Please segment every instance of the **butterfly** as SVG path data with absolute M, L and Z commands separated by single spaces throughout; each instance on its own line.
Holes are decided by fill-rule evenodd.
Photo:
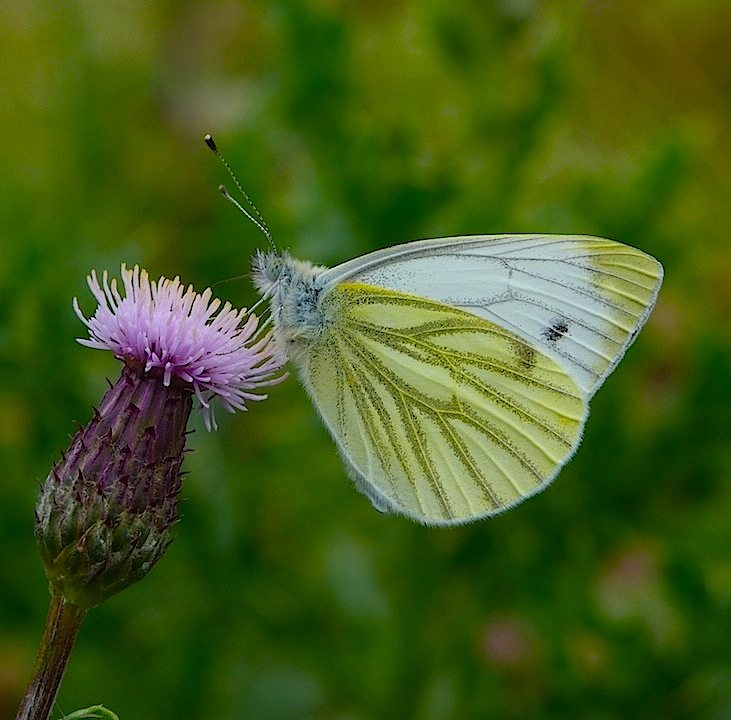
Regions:
M 275 337 L 293 364 L 332 437 L 356 486 L 382 511 L 400 513 L 428 525 L 452 525 L 492 516 L 513 506 L 546 487 L 578 449 L 591 398 L 631 344 L 653 308 L 664 275 L 661 263 L 643 252 L 612 240 L 586 236 L 488 235 L 422 240 L 376 251 L 329 269 L 273 251 L 256 253 L 253 262 L 254 282 L 263 297 L 270 298 Z
M 422 240 L 378 250 L 329 269 L 275 251 L 267 225 L 208 135 L 204 140 L 225 165 L 255 215 L 238 203 L 222 185 L 219 189 L 269 238 L 271 249 L 253 256 L 253 279 L 264 300 L 270 301 L 274 337 L 297 369 L 302 382 L 336 444 L 351 478 L 378 510 L 402 514 L 428 525 L 455 525 L 498 514 L 546 488 L 577 450 L 587 418 L 590 400 L 634 340 L 654 306 L 663 278 L 662 264 L 644 252 L 612 240 L 588 236 L 536 235 L 484 235 Z

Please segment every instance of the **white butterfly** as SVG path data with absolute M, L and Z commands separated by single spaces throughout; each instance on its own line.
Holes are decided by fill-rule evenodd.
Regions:
M 497 514 L 545 488 L 576 451 L 587 417 L 589 400 L 631 344 L 655 303 L 664 271 L 658 261 L 642 252 L 611 240 L 582 236 L 490 235 L 424 240 L 380 250 L 329 269 L 271 251 L 254 256 L 254 281 L 264 297 L 270 297 L 275 335 L 298 370 L 303 383 L 335 441 L 353 480 L 379 510 L 401 513 L 427 524 L 447 526 Z
M 270 298 L 275 337 L 297 367 L 304 385 L 334 439 L 353 480 L 379 510 L 400 513 L 427 524 L 451 526 L 500 513 L 545 488 L 578 449 L 590 399 L 630 346 L 654 306 L 663 276 L 662 264 L 643 252 L 611 240 L 586 236 L 487 235 L 424 240 L 380 250 L 329 269 L 275 252 L 258 253 L 253 260 L 254 280 L 263 298 Z M 220 187 L 223 194 L 272 241 L 268 227 L 209 136 L 204 141 L 225 165 L 253 214 Z

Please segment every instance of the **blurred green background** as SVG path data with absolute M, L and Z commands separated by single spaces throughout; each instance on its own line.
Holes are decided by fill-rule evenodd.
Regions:
M 398 517 L 380 515 L 350 486 L 331 442 L 294 377 L 272 391 L 269 400 L 236 417 L 220 416 L 221 431 L 208 435 L 197 416 L 176 541 L 149 578 L 89 614 L 58 700 L 62 712 L 103 701 L 125 719 L 347 720 L 513 718 L 731 718 L 731 319 L 731 75 L 731 5 L 687 0 L 613 0 L 387 1 L 55 2 L 4 0 L 0 11 L 0 718 L 13 718 L 40 636 L 49 597 L 31 533 L 37 485 L 119 369 L 110 354 L 84 349 L 73 341 L 84 330 L 70 308 L 73 295 L 94 310 L 84 279 L 90 268 L 117 270 L 121 260 L 204 287 L 248 271 L 249 257 L 265 241 L 215 190 L 226 175 L 200 140 L 210 130 L 269 221 L 278 243 L 299 256 L 331 265 L 376 248 L 421 237 L 498 232 L 588 233 L 616 238 L 654 254 L 665 264 L 666 279 L 656 310 L 632 349 L 595 399 L 582 448 L 549 490 L 499 518 L 455 529 L 428 529 Z M 217 294 L 241 305 L 256 299 L 248 279 L 217 286 Z

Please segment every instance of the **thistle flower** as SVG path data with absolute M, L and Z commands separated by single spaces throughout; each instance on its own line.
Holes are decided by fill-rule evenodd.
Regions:
M 236 311 L 227 301 L 221 308 L 221 300 L 212 299 L 212 291 L 208 288 L 199 296 L 190 285 L 186 290 L 177 277 L 172 280 L 162 278 L 157 282 L 150 282 L 147 272 L 136 266 L 130 271 L 123 263 L 122 274 L 125 296 L 120 296 L 115 278 L 110 283 L 105 270 L 101 285 L 94 270 L 86 281 L 99 304 L 94 316 L 87 320 L 74 297 L 73 306 L 76 314 L 88 328 L 91 339 L 77 339 L 81 344 L 93 348 L 111 350 L 117 358 L 149 375 L 161 376 L 163 385 L 169 387 L 174 377 L 193 391 L 205 412 L 206 427 L 216 427 L 210 401 L 216 395 L 228 411 L 245 410 L 245 400 L 265 400 L 266 396 L 251 391 L 281 381 L 284 376 L 276 377 L 285 359 L 276 350 L 270 333 L 257 337 L 258 317 L 244 309 Z
M 92 607 L 146 575 L 163 554 L 170 541 L 170 530 L 176 519 L 187 422 L 195 399 L 203 409 L 207 428 L 215 427 L 212 403 L 215 397 L 228 411 L 244 410 L 246 402 L 265 398 L 259 389 L 280 381 L 284 357 L 278 352 L 270 333 L 261 330 L 257 316 L 216 300 L 209 289 L 200 295 L 177 279 L 151 281 L 144 270 L 122 268 L 123 293 L 105 271 L 101 283 L 93 271 L 87 281 L 99 307 L 87 320 L 74 299 L 74 310 L 89 330 L 89 339 L 78 339 L 85 346 L 111 350 L 124 364 L 120 378 L 109 388 L 90 422 L 75 434 L 68 449 L 43 483 L 36 510 L 36 533 L 46 573 L 54 591 L 79 608 Z

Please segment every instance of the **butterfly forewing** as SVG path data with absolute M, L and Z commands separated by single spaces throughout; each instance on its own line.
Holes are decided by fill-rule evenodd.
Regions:
M 576 448 L 586 416 L 585 394 L 564 368 L 541 350 L 516 334 L 477 315 L 425 298 L 358 283 L 340 283 L 322 298 L 323 328 L 318 340 L 311 345 L 303 375 L 315 402 L 360 487 L 381 508 L 400 512 L 428 523 L 449 524 L 494 514 L 537 492 L 550 481 Z
M 465 310 L 509 330 L 552 357 L 568 372 L 585 395 L 590 397 L 621 358 L 652 309 L 662 280 L 662 266 L 653 258 L 638 250 L 610 240 L 585 236 L 540 236 L 512 235 L 462 237 L 420 241 L 375 252 L 339 266 L 323 275 L 324 282 L 333 286 L 345 281 L 355 281 L 425 297 Z

